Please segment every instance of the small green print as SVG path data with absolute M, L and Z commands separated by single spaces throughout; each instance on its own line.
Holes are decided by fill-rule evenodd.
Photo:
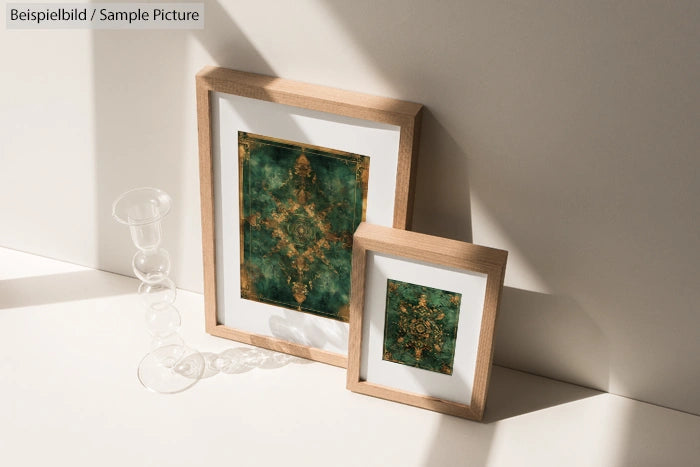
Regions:
M 239 148 L 241 255 L 241 297 L 348 322 L 353 233 L 366 214 L 369 157 L 239 131 L 238 138 Z
M 389 361 L 444 374 L 451 375 L 453 371 L 454 356 L 461 299 L 461 294 L 414 284 L 388 279 L 387 283 L 386 316 L 384 337 L 383 360 Z

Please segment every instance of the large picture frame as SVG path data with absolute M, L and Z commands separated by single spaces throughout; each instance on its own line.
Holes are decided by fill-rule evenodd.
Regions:
M 507 251 L 422 234 L 363 223 L 355 233 L 353 251 L 352 297 L 350 315 L 350 339 L 347 386 L 352 391 L 475 420 L 481 420 L 484 412 L 493 354 L 493 339 L 496 316 L 503 285 Z
M 258 141 L 249 146 L 243 139 L 249 136 L 283 149 L 296 160 L 297 165 L 271 169 L 287 177 L 286 183 L 301 174 L 317 183 L 317 174 L 309 174 L 314 167 L 314 157 L 342 158 L 338 166 L 357 160 L 358 184 L 369 159 L 369 167 L 364 186 L 357 186 L 354 193 L 364 193 L 365 198 L 359 200 L 353 219 L 401 229 L 410 228 L 414 179 L 422 105 L 217 67 L 206 67 L 196 75 L 204 276 L 205 322 L 207 332 L 213 335 L 342 367 L 347 367 L 348 320 L 352 237 L 355 224 L 345 224 L 343 232 L 322 233 L 343 246 L 339 267 L 323 258 L 348 291 L 340 294 L 348 303 L 327 317 L 306 309 L 308 289 L 319 290 L 319 285 L 296 275 L 320 264 L 316 259 L 320 247 L 286 261 L 291 255 L 280 241 L 272 248 L 247 254 L 242 245 L 271 244 L 260 224 L 270 226 L 248 212 L 247 200 L 277 200 L 278 195 L 262 196 L 242 184 L 242 177 L 263 179 L 252 168 L 259 167 L 261 159 L 248 166 L 246 157 L 264 157 L 245 148 L 259 148 Z M 279 265 L 262 265 L 269 270 L 295 268 L 286 279 L 294 298 L 286 301 L 259 293 L 260 284 L 249 285 L 250 277 L 260 278 L 260 261 L 278 261 Z M 309 195 L 296 184 L 295 214 L 291 215 L 289 206 L 275 218 L 296 219 Z M 342 219 L 343 200 L 336 203 L 336 219 Z M 308 238 L 308 229 L 302 225 L 295 238 Z M 315 223 L 313 229 L 325 232 L 330 223 Z M 305 210 L 313 216 L 317 203 Z M 285 158 L 263 160 L 268 165 Z M 286 235 L 296 235 L 297 230 L 283 230 Z M 324 180 L 331 187 L 335 180 Z M 315 242 L 321 234 L 316 232 L 313 237 Z M 318 303 L 328 302 L 324 296 Z M 274 232 L 276 242 L 280 231 Z M 274 288 L 266 283 L 265 290 Z

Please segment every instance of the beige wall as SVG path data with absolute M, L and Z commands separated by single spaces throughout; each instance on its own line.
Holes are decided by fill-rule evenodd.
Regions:
M 176 209 L 166 223 L 167 245 L 175 261 L 174 277 L 181 288 L 202 289 L 194 85 L 194 73 L 204 65 L 213 64 L 419 102 L 426 105 L 416 193 L 415 230 L 507 249 L 510 255 L 497 338 L 496 363 L 700 414 L 700 326 L 698 274 L 700 247 L 698 107 L 700 4 L 693 1 L 565 1 L 531 2 L 331 1 L 311 0 L 296 2 L 207 1 L 205 31 L 0 31 L 0 245 L 128 274 L 132 248 L 126 231 L 109 219 L 110 202 L 124 189 L 144 185 L 158 186 L 173 194 Z

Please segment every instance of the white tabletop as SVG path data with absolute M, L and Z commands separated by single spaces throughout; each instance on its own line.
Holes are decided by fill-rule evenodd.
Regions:
M 469 421 L 346 391 L 344 369 L 294 358 L 275 363 L 269 359 L 249 371 L 236 374 L 216 374 L 177 395 L 159 395 L 143 389 L 136 378 L 136 367 L 149 346 L 136 280 L 0 248 L 0 466 L 158 466 L 456 466 L 700 466 L 700 417 L 499 367 L 494 367 L 484 423 Z M 176 304 L 183 316 L 182 334 L 188 344 L 204 352 L 216 353 L 245 345 L 207 335 L 204 331 L 203 298 L 198 294 L 180 291 Z

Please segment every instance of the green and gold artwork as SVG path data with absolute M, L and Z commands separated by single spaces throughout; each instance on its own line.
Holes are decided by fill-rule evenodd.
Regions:
M 451 375 L 453 371 L 455 348 L 461 299 L 461 294 L 395 280 L 387 279 L 386 315 L 383 353 L 383 360 L 389 361 L 440 373 Z
M 240 213 L 241 243 L 241 296 L 246 299 L 258 301 L 348 322 L 353 233 L 365 216 L 370 157 L 263 136 L 239 132 Z

